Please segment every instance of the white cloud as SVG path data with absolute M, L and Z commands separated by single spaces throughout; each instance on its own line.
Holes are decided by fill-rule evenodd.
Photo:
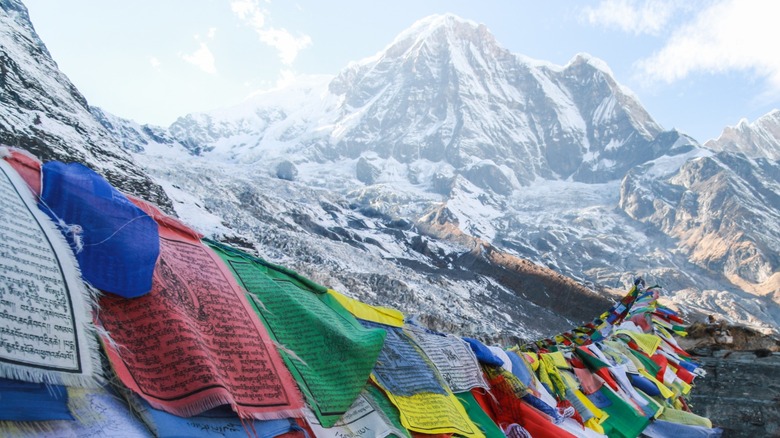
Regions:
M 691 20 L 674 31 L 661 49 L 648 58 L 638 61 L 635 65 L 644 79 L 652 81 L 674 82 L 695 73 L 717 74 L 735 70 L 752 72 L 769 80 L 773 92 L 780 92 L 780 52 L 777 48 L 777 43 L 780 39 L 780 27 L 777 22 L 780 12 L 780 2 L 755 0 L 726 0 L 714 4 L 702 10 Z
M 217 29 L 216 27 L 210 27 L 207 32 L 207 37 L 208 39 L 212 39 L 215 37 Z
M 231 2 L 231 9 L 238 18 L 244 21 L 257 31 L 259 31 L 265 25 L 265 12 L 260 7 L 259 1 L 255 0 L 236 0 Z
M 199 48 L 191 54 L 180 54 L 181 58 L 187 62 L 194 65 L 203 71 L 209 74 L 216 74 L 215 61 L 213 54 L 205 43 L 201 42 Z
M 159 69 L 161 65 L 161 63 L 157 57 L 153 56 L 149 57 L 149 62 L 151 66 L 155 69 Z
M 262 41 L 278 50 L 281 62 L 286 65 L 290 65 L 301 50 L 311 45 L 311 38 L 306 34 L 296 37 L 291 34 L 285 29 L 278 29 L 272 28 L 270 29 L 258 32 Z
M 259 0 L 235 0 L 231 2 L 231 9 L 238 18 L 253 28 L 260 38 L 262 42 L 274 48 L 278 51 L 281 62 L 286 65 L 291 65 L 301 50 L 311 45 L 312 42 L 310 36 L 303 34 L 299 36 L 293 36 L 290 32 L 283 28 L 265 28 L 265 24 L 267 12 L 261 8 Z
M 598 25 L 608 28 L 617 28 L 625 32 L 636 34 L 650 34 L 655 35 L 659 34 L 674 16 L 677 11 L 686 6 L 683 2 L 672 0 L 602 0 L 598 6 L 594 8 L 588 7 L 583 10 L 585 19 L 592 25 Z

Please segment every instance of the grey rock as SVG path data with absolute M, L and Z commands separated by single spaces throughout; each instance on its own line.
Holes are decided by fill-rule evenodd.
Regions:
M 513 189 L 511 180 L 503 173 L 499 167 L 492 163 L 481 162 L 469 168 L 464 172 L 464 176 L 477 186 L 500 195 L 509 195 Z
M 278 178 L 290 181 L 294 181 L 298 174 L 298 170 L 294 163 L 290 161 L 286 160 L 281 162 L 276 165 L 275 173 Z
M 381 169 L 378 167 L 372 164 L 369 160 L 364 157 L 360 157 L 356 163 L 355 172 L 356 178 L 360 181 L 366 184 L 370 185 L 375 183 L 377 179 L 381 174 Z

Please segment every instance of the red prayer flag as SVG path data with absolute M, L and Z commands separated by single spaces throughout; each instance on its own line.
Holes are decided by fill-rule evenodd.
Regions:
M 154 407 L 181 416 L 193 416 L 220 405 L 228 404 L 243 418 L 270 419 L 302 416 L 303 401 L 292 378 L 264 327 L 244 297 L 244 292 L 216 254 L 198 240 L 198 234 L 155 208 L 138 200 L 132 200 L 158 222 L 160 237 L 160 256 L 155 267 L 152 290 L 149 294 L 130 300 L 109 293 L 101 297 L 97 321 L 106 331 L 110 339 L 103 338 L 107 354 L 118 376 L 125 385 L 145 399 Z

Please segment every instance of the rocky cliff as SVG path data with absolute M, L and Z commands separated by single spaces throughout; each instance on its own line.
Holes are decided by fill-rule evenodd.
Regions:
M 712 324 L 694 324 L 689 329 L 689 336 L 680 340 L 681 345 L 688 349 L 703 366 L 707 373 L 706 377 L 697 379 L 691 400 L 694 409 L 724 429 L 724 436 L 729 438 L 756 437 L 780 437 L 780 340 L 775 337 L 767 336 L 743 326 L 735 326 L 720 321 Z

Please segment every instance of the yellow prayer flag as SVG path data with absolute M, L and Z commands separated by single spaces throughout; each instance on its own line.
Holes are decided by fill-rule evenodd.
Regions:
M 601 421 L 598 419 L 594 417 L 595 418 L 591 418 L 584 423 L 584 426 L 587 427 L 592 430 L 603 435 L 605 434 L 605 431 L 601 425 L 602 419 Z
M 580 389 L 574 391 L 575 396 L 579 399 L 582 404 L 593 414 L 599 425 L 605 421 L 609 416 L 606 412 L 597 407 Z
M 661 394 L 664 399 L 668 399 L 674 397 L 675 393 L 658 380 L 652 375 L 644 369 L 640 369 L 639 371 L 641 375 L 645 377 L 655 384 L 658 388 Z
M 344 295 L 330 288 L 327 293 L 334 298 L 349 312 L 357 318 L 395 327 L 403 327 L 404 321 L 404 315 L 400 311 L 390 308 L 369 305 Z
M 485 438 L 484 434 L 471 420 L 464 408 L 453 394 L 448 390 L 447 394 L 425 393 L 420 393 L 410 396 L 401 396 L 395 395 L 390 392 L 386 392 L 388 399 L 398 408 L 402 425 L 409 430 L 425 434 L 454 434 L 470 438 Z
M 551 358 L 555 366 L 560 369 L 571 369 L 571 367 L 566 360 L 562 352 L 558 351 L 559 352 L 544 353 Z
M 712 422 L 707 418 L 689 412 L 671 408 L 666 408 L 660 417 L 661 420 L 669 421 L 674 423 L 705 427 L 708 428 L 712 428 Z
M 661 338 L 654 334 L 649 334 L 639 333 L 628 330 L 617 330 L 615 334 L 624 334 L 630 336 L 647 355 L 652 356 L 661 344 Z
M 527 361 L 533 370 L 534 371 L 535 371 L 539 368 L 539 364 L 540 362 L 538 354 L 533 352 L 524 352 Z

